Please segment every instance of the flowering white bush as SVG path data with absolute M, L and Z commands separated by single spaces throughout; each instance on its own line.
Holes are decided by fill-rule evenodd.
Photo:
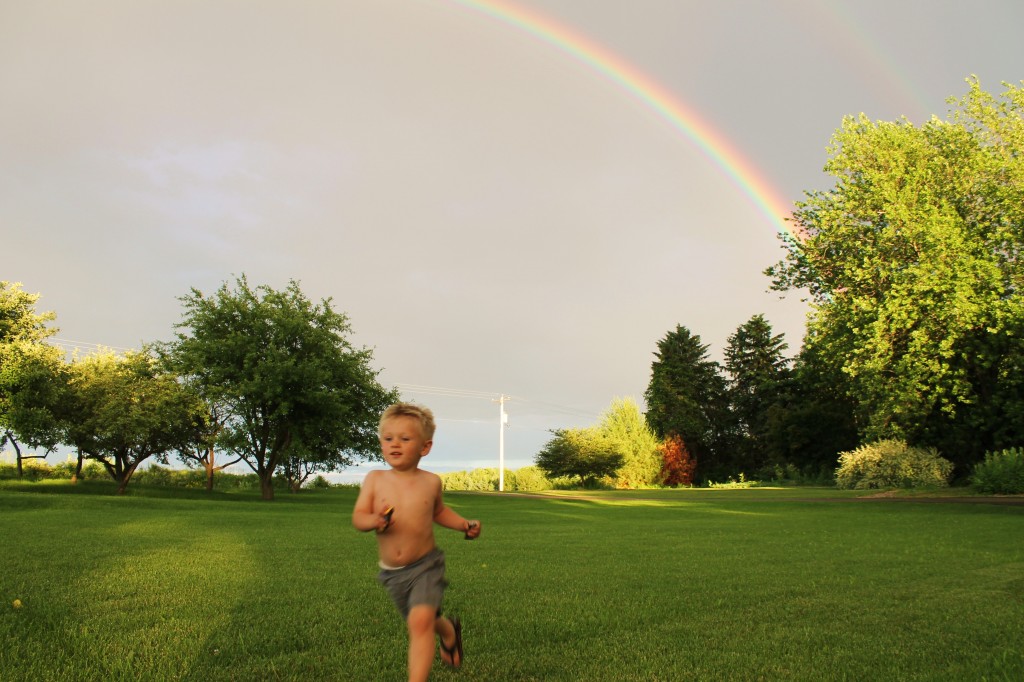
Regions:
M 882 440 L 877 442 L 861 446 L 854 450 L 840 453 L 839 466 L 835 473 L 836 487 L 848 489 L 939 487 L 947 486 L 954 464 L 939 456 L 937 449 L 911 447 L 901 440 Z

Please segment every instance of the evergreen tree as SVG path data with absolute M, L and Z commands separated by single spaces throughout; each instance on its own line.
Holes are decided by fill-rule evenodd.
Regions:
M 676 434 L 681 437 L 697 461 L 698 476 L 703 479 L 724 478 L 732 474 L 728 450 L 730 433 L 725 380 L 718 363 L 708 359 L 708 346 L 702 343 L 700 337 L 678 324 L 675 329 L 658 342 L 648 387 L 644 395 L 648 409 L 646 416 L 648 423 L 660 440 Z
M 741 326 L 729 337 L 725 353 L 725 369 L 728 379 L 728 395 L 734 419 L 738 429 L 735 461 L 742 471 L 753 473 L 763 468 L 771 460 L 767 442 L 768 419 L 770 411 L 780 397 L 780 392 L 788 374 L 789 361 L 783 354 L 788 347 L 782 334 L 774 335 L 770 323 L 759 313 Z

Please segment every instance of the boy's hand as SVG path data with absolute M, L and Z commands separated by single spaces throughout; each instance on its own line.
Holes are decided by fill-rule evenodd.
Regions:
M 388 529 L 391 524 L 392 517 L 394 512 L 394 507 L 389 505 L 380 515 L 376 531 L 378 534 L 383 533 Z
M 470 540 L 477 538 L 480 534 L 481 530 L 480 522 L 476 520 L 471 520 L 466 522 L 465 535 L 465 539 Z

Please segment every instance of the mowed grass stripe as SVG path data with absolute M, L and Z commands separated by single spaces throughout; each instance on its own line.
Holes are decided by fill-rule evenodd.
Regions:
M 451 587 L 445 608 L 465 621 L 466 665 L 458 674 L 436 665 L 436 680 L 913 679 L 917 680 L 1024 679 L 1024 507 L 852 501 L 829 490 L 739 490 L 731 491 L 650 491 L 533 497 L 448 493 L 449 505 L 484 524 L 484 537 L 473 542 L 439 528 L 438 540 L 447 553 Z M 285 492 L 269 505 L 245 494 L 174 494 L 141 488 L 125 498 L 112 496 L 104 485 L 72 495 L 58 485 L 6 484 L 0 490 L 0 576 L 1 669 L 5 680 L 403 680 L 406 654 L 404 627 L 376 579 L 374 539 L 352 530 L 349 521 L 355 490 Z

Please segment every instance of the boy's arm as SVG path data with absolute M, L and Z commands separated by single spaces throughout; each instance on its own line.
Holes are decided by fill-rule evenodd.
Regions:
M 481 526 L 479 521 L 475 520 L 467 520 L 456 512 L 445 505 L 442 498 L 442 491 L 440 481 L 438 478 L 435 500 L 435 505 L 434 520 L 437 524 L 450 529 L 464 532 L 469 539 L 475 538 L 480 535 Z
M 352 516 L 352 524 L 358 531 L 367 532 L 373 530 L 382 531 L 388 523 L 382 514 L 375 513 L 373 509 L 374 489 L 374 483 L 378 472 L 373 471 L 368 473 L 364 480 L 355 504 Z

